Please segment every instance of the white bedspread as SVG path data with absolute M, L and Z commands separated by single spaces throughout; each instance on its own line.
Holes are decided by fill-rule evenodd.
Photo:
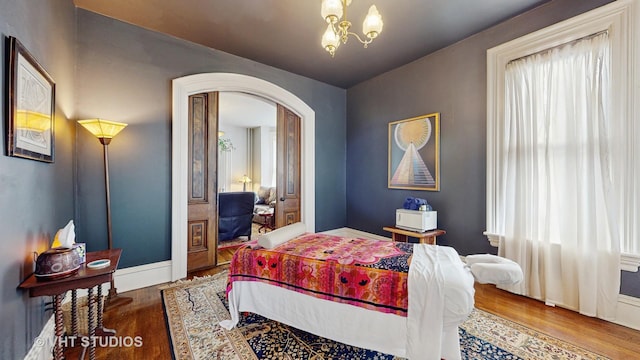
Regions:
M 408 317 L 374 311 L 351 305 L 320 299 L 293 291 L 259 282 L 243 281 L 234 282 L 229 297 L 230 320 L 223 321 L 219 324 L 226 329 L 234 328 L 239 320 L 239 311 L 249 311 L 314 334 L 348 344 L 411 359 L 460 359 L 458 332 L 457 326 L 465 320 L 472 311 L 474 303 L 473 277 L 453 248 L 421 244 L 415 244 L 408 280 L 409 294 Z
M 423 244 L 416 244 L 413 251 L 413 255 L 408 274 L 408 286 L 407 339 L 407 358 L 412 359 L 437 360 L 441 358 L 441 350 L 444 315 L 444 275 L 440 266 L 441 260 L 448 252 L 444 249 L 453 249 L 436 246 L 427 246 Z

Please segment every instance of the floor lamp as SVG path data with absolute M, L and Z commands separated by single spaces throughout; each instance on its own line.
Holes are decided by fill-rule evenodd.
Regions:
M 108 249 L 112 249 L 112 228 L 110 202 L 110 194 L 108 164 L 108 146 L 114 136 L 116 135 L 127 126 L 127 124 L 99 119 L 91 119 L 87 120 L 81 120 L 77 122 L 98 138 L 100 142 L 103 146 L 106 202 L 107 227 L 108 243 Z M 109 308 L 127 304 L 132 302 L 133 298 L 118 296 L 112 276 L 110 284 L 110 289 L 105 304 L 105 308 Z

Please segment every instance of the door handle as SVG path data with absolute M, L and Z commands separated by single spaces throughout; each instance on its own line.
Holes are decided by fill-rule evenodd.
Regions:
M 282 196 L 279 200 L 283 202 L 284 200 L 285 202 L 285 198 L 283 197 Z

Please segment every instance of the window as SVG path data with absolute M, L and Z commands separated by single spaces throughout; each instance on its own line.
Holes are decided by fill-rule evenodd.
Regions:
M 500 254 L 518 261 L 527 275 L 524 284 L 509 290 L 577 310 L 585 314 L 609 319 L 615 312 L 615 299 L 619 282 L 620 253 L 628 253 L 627 260 L 640 253 L 640 242 L 637 220 L 640 215 L 640 191 L 636 181 L 640 168 L 638 110 L 633 106 L 639 95 L 633 85 L 640 77 L 632 40 L 637 43 L 639 37 L 632 21 L 638 11 L 638 0 L 616 2 L 489 50 L 488 59 L 487 208 L 487 234 L 492 244 L 498 245 Z
M 611 49 L 612 117 L 621 120 L 622 136 L 626 150 L 625 166 L 633 170 L 633 177 L 619 185 L 624 187 L 625 200 L 619 212 L 623 224 L 621 230 L 622 270 L 636 271 L 640 261 L 640 192 L 636 179 L 640 177 L 640 147 L 640 118 L 640 104 L 640 91 L 640 30 L 640 0 L 618 1 L 488 50 L 487 67 L 487 229 L 485 233 L 492 245 L 498 246 L 500 234 L 504 233 L 504 225 L 499 218 L 499 204 L 504 202 L 500 188 L 500 173 L 503 165 L 500 159 L 500 152 L 504 149 L 502 124 L 505 114 L 505 72 L 508 62 L 605 31 L 610 34 Z

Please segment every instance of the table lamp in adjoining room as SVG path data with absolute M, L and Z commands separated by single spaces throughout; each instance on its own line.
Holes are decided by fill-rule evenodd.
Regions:
M 243 175 L 243 177 L 238 181 L 241 182 L 243 185 L 243 192 L 246 192 L 246 188 L 247 184 L 252 182 L 252 181 L 247 175 Z
M 79 120 L 78 123 L 80 124 L 95 136 L 96 136 L 103 146 L 105 183 L 106 205 L 107 223 L 108 249 L 113 249 L 112 238 L 112 228 L 110 202 L 110 193 L 108 165 L 108 146 L 113 138 L 128 125 L 123 123 L 99 119 L 89 119 L 87 120 Z M 106 309 L 126 304 L 131 302 L 133 298 L 118 296 L 113 277 L 110 283 L 110 288 L 105 305 Z

